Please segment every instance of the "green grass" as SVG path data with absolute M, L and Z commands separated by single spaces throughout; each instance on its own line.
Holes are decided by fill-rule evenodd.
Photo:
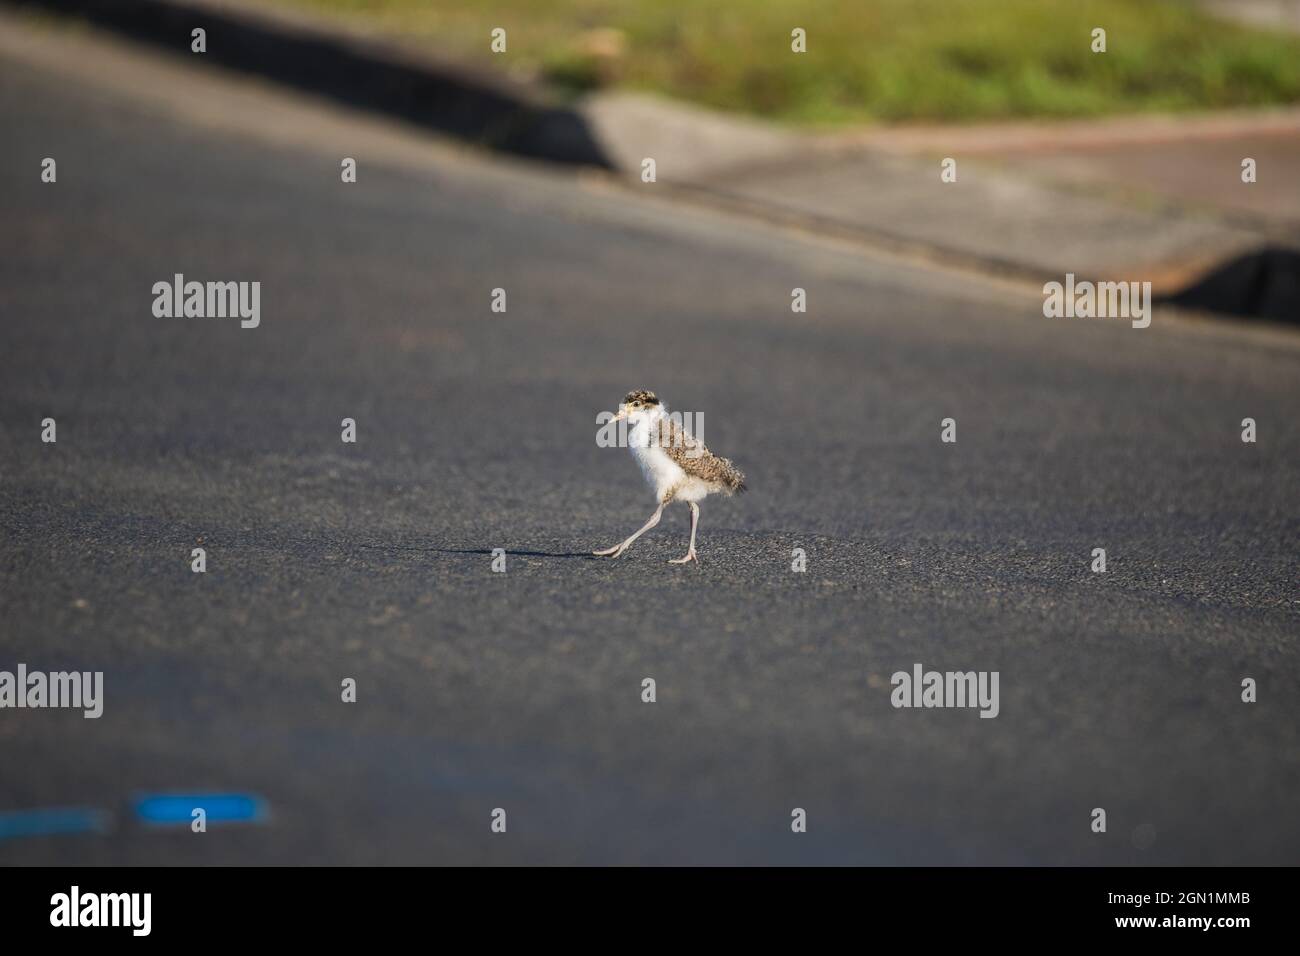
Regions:
M 1263 32 L 1215 20 L 1184 0 L 455 0 L 271 0 L 365 25 L 464 59 L 541 76 L 571 91 L 610 85 L 652 91 L 710 106 L 801 124 L 825 125 L 904 120 L 965 121 L 1026 117 L 1080 117 L 1127 112 L 1214 109 L 1300 101 L 1300 38 Z M 622 31 L 625 50 L 613 59 L 591 54 L 585 32 L 606 27 Z M 508 30 L 508 53 L 493 56 L 489 50 L 489 31 L 498 26 Z M 792 54 L 789 34 L 795 26 L 807 30 L 808 53 Z M 1091 53 L 1091 30 L 1106 28 L 1108 53 Z

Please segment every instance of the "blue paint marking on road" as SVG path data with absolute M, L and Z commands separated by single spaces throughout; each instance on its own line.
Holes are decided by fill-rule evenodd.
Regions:
M 136 818 L 146 824 L 160 826 L 190 824 L 193 819 L 193 812 L 197 807 L 204 810 L 207 823 L 230 822 L 264 822 L 267 815 L 267 805 L 263 799 L 254 795 L 235 793 L 184 793 L 180 794 L 151 794 L 139 796 L 132 802 Z
M 40 836 L 107 832 L 111 822 L 111 815 L 105 810 L 81 808 L 42 808 L 38 809 L 0 812 L 0 840 Z

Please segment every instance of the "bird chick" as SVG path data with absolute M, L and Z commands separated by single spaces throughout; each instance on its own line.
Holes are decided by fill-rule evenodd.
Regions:
M 700 562 L 696 553 L 696 535 L 699 517 L 699 501 L 714 493 L 739 494 L 747 490 L 744 475 L 730 460 L 713 455 L 702 442 L 689 434 L 668 412 L 666 407 L 652 391 L 637 390 L 627 393 L 613 421 L 628 421 L 628 445 L 659 505 L 644 526 L 618 545 L 592 553 L 597 556 L 619 557 L 643 534 L 657 525 L 666 506 L 673 501 L 681 501 L 689 505 L 691 517 L 690 543 L 686 555 L 668 563 Z

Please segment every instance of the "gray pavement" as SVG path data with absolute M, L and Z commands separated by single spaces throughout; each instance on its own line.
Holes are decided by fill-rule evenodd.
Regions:
M 0 665 L 104 670 L 106 710 L 97 722 L 62 711 L 0 711 L 0 809 L 102 805 L 118 814 L 111 833 L 0 841 L 0 863 L 1294 863 L 1300 853 L 1297 611 L 1300 404 L 1294 336 L 1195 323 L 1163 309 L 1144 332 L 1123 323 L 1044 319 L 1039 295 L 565 174 L 490 160 L 267 88 L 125 55 L 90 40 L 30 40 L 0 52 L 0 110 L 9 145 L 0 155 Z M 584 556 L 634 530 L 653 506 L 626 451 L 596 447 L 594 417 L 632 387 L 652 387 L 680 410 L 705 412 L 709 445 L 747 470 L 752 494 L 702 506 L 700 569 L 666 565 L 686 544 L 683 508 L 615 563 Z M 160 833 L 133 826 L 125 809 L 132 793 L 171 789 L 258 792 L 272 808 L 266 825 Z M 1001 714 L 891 708 L 889 676 L 914 665 L 1001 672 Z M 173 275 L 262 282 L 262 323 L 152 317 L 151 285 Z M 358 184 L 339 183 L 339 155 L 359 158 Z M 58 184 L 39 182 L 41 157 L 58 157 Z M 809 314 L 790 314 L 792 287 L 808 289 Z M 1108 574 L 1089 573 L 1091 548 L 1108 549 Z M 789 832 L 791 807 L 808 810 L 808 834 Z M 207 574 L 189 572 L 190 548 L 207 548 Z M 488 311 L 493 287 L 508 289 L 508 314 Z M 358 420 L 358 444 L 339 442 L 341 418 Z M 1244 676 L 1259 681 L 1259 703 L 1239 702 Z M 58 420 L 58 444 L 39 442 L 43 417 Z M 940 419 L 957 419 L 958 443 L 940 443 Z M 1239 441 L 1244 416 L 1259 421 L 1259 443 Z M 489 833 L 494 807 L 508 810 L 508 834 Z M 342 678 L 358 680 L 358 703 L 339 702 Z M 490 572 L 494 547 L 509 549 L 507 574 Z M 1089 832 L 1096 806 L 1108 809 L 1109 833 Z M 658 703 L 640 702 L 642 678 L 657 679 Z M 807 549 L 808 573 L 790 571 L 793 548 Z

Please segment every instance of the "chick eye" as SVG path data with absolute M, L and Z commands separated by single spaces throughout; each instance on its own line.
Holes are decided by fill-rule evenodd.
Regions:
M 638 408 L 642 407 L 642 403 L 639 401 L 635 401 L 632 406 L 634 408 Z

